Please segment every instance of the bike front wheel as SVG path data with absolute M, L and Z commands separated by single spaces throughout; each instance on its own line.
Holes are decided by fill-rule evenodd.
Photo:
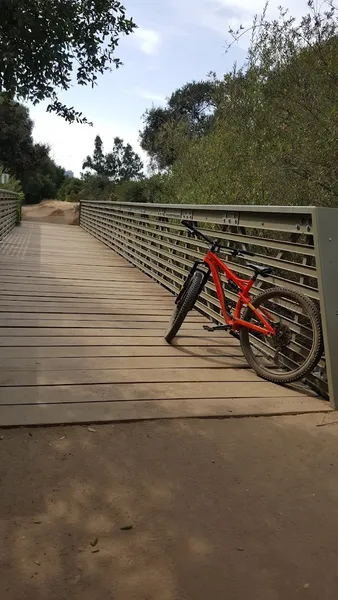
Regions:
M 190 282 L 187 287 L 183 292 L 176 305 L 164 339 L 169 343 L 173 340 L 183 323 L 189 311 L 193 308 L 198 297 L 202 289 L 205 275 L 200 271 L 197 270 L 192 276 Z
M 252 330 L 244 326 L 240 330 L 240 342 L 243 353 L 248 363 L 262 378 L 277 383 L 291 383 L 301 379 L 312 370 L 320 360 L 323 350 L 323 346 L 320 314 L 315 304 L 307 297 L 296 291 L 280 288 L 272 288 L 260 294 L 252 301 L 252 306 L 275 328 L 275 335 L 266 335 Z M 255 311 L 248 307 L 242 318 L 249 323 L 262 327 L 262 323 Z

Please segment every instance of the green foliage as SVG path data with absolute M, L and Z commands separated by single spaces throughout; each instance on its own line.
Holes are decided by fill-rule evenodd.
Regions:
M 140 181 L 125 181 L 115 186 L 112 194 L 111 199 L 124 202 L 159 203 L 170 202 L 169 184 L 168 186 L 169 178 L 167 175 L 162 175 L 158 174 Z
M 58 192 L 58 199 L 65 201 L 71 202 L 75 202 L 79 201 L 84 190 L 84 181 L 80 179 L 76 178 L 71 178 L 67 177 L 64 181 L 60 188 Z
M 308 2 L 311 12 L 301 20 L 300 25 L 283 11 L 278 23 L 262 21 L 253 39 L 248 59 L 248 71 L 256 75 L 255 89 L 259 88 L 256 80 L 265 82 L 260 87 L 260 104 L 256 99 L 256 132 L 259 136 L 260 145 L 266 144 L 268 159 L 264 161 L 269 173 L 268 179 L 270 199 L 281 192 L 288 197 L 297 196 L 300 204 L 334 205 L 338 200 L 337 157 L 338 121 L 337 107 L 338 103 L 338 27 L 337 10 L 333 6 L 324 14 L 317 14 L 312 3 Z M 282 183 L 279 175 L 280 191 L 276 186 L 276 177 L 281 170 L 287 182 Z
M 83 174 L 81 180 L 83 183 L 83 189 L 80 194 L 80 198 L 84 198 L 94 200 L 110 200 L 112 196 L 114 190 L 115 184 L 109 181 L 109 179 L 105 176 L 94 174 L 88 172 Z
M 56 90 L 68 90 L 75 79 L 78 85 L 95 85 L 98 77 L 113 66 L 118 67 L 123 63 L 114 55 L 121 35 L 129 35 L 136 27 L 131 18 L 127 18 L 124 6 L 117 0 L 49 0 L 45 2 L 34 0 L 0 0 L 0 92 L 5 92 L 8 97 L 31 102 L 36 104 L 46 99 L 50 101 L 47 110 L 55 112 L 70 122 L 87 122 L 86 118 L 72 107 L 67 107 L 59 101 Z
M 217 87 L 217 82 L 211 79 L 207 81 L 192 82 L 186 84 L 172 94 L 168 101 L 168 109 L 174 121 L 186 120 L 190 135 L 202 135 L 207 132 L 213 119 L 213 113 L 215 106 L 215 94 Z
M 8 100 L 4 96 L 0 94 L 0 163 L 20 180 L 24 172 L 33 168 L 33 155 L 34 149 L 32 135 L 33 123 L 30 118 L 28 109 L 16 102 Z
M 20 183 L 15 177 L 9 176 L 9 180 L 5 183 L 1 183 L 3 173 L 7 173 L 7 170 L 3 168 L 0 163 L 0 188 L 3 189 L 9 190 L 18 193 L 22 192 L 22 188 Z
M 174 197 L 172 193 L 171 184 L 171 177 L 167 174 L 156 174 L 151 177 L 143 181 L 143 185 L 145 202 L 160 203 L 169 203 L 174 202 Z
M 113 199 L 124 202 L 146 202 L 146 199 L 144 195 L 144 189 L 143 182 L 131 181 L 126 181 L 115 185 L 113 192 Z
M 100 136 L 96 136 L 94 144 L 94 151 L 92 157 L 88 156 L 83 163 L 83 169 L 87 169 L 95 172 L 97 176 L 105 178 L 112 183 L 119 183 L 125 181 L 140 180 L 143 176 L 143 165 L 141 159 L 133 150 L 130 144 L 125 144 L 121 138 L 115 136 L 113 150 L 105 155 L 103 149 L 103 144 Z
M 85 169 L 89 169 L 96 172 L 97 176 L 106 176 L 107 174 L 106 160 L 103 151 L 103 144 L 102 140 L 100 136 L 96 136 L 94 143 L 94 151 L 92 157 L 88 156 L 83 163 L 82 168 Z
M 309 13 L 298 22 L 281 9 L 279 18 L 269 23 L 264 15 L 255 21 L 246 63 L 241 69 L 235 68 L 219 82 L 214 82 L 214 99 L 216 106 L 212 119 L 199 135 L 191 133 L 191 125 L 182 119 L 179 123 L 166 121 L 154 138 L 158 146 L 149 149 L 150 156 L 155 157 L 159 146 L 166 157 L 171 153 L 175 157 L 168 172 L 167 188 L 169 197 L 176 202 L 239 204 L 310 205 L 338 206 L 338 9 L 330 2 L 326 2 L 326 10 L 319 15 L 310 0 Z M 237 39 L 243 34 L 241 29 L 233 36 Z
M 201 135 L 205 135 L 210 128 L 213 121 L 213 114 L 215 106 L 214 97 L 217 86 L 216 80 L 203 81 L 187 83 L 181 88 L 175 91 L 168 100 L 166 107 L 153 107 L 144 114 L 144 130 L 140 132 L 141 146 L 150 156 L 154 167 L 164 169 L 172 166 L 179 154 L 171 139 L 171 133 L 178 127 L 183 128 L 187 136 L 192 139 Z
M 11 100 L 0 94 L 0 162 L 11 175 L 20 181 L 27 203 L 35 203 L 47 198 L 54 198 L 65 177 L 64 169 L 56 165 L 49 155 L 49 147 L 43 144 L 34 144 L 32 135 L 33 123 L 26 108 L 18 103 Z
M 160 107 L 152 107 L 151 109 L 147 110 L 144 116 L 144 129 L 140 133 L 141 147 L 147 152 L 151 159 L 153 166 L 162 169 L 173 164 L 175 157 L 173 153 L 162 147 L 162 143 L 158 140 L 161 129 L 170 122 L 170 115 L 167 109 Z

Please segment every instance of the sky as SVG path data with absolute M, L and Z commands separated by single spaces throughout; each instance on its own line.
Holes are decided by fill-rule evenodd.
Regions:
M 139 131 L 142 127 L 142 116 L 147 108 L 163 103 L 171 93 L 189 81 L 205 79 L 210 71 L 216 72 L 220 77 L 230 69 L 235 61 L 240 64 L 245 60 L 245 40 L 225 53 L 229 27 L 250 26 L 255 14 L 261 13 L 266 0 L 123 0 L 128 16 L 133 18 L 138 27 L 134 33 L 121 39 L 116 54 L 124 63 L 121 68 L 100 76 L 96 88 L 75 86 L 59 95 L 60 100 L 69 106 L 73 106 L 93 122 L 93 126 L 75 124 L 69 125 L 60 117 L 46 112 L 46 103 L 28 107 L 34 123 L 33 134 L 35 141 L 49 144 L 52 156 L 59 165 L 74 172 L 77 177 L 81 173 L 84 158 L 93 151 L 95 136 L 100 134 L 107 152 L 112 149 L 114 137 L 120 136 L 145 158 L 139 144 Z M 307 0 L 270 0 L 268 15 L 272 17 L 277 14 L 277 7 L 281 4 L 292 9 L 292 15 L 298 17 L 307 12 Z

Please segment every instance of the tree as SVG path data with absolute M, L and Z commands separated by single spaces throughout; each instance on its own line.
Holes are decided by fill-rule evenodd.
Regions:
M 121 138 L 115 136 L 113 150 L 109 153 L 104 155 L 102 139 L 97 135 L 94 144 L 94 149 L 93 156 L 88 156 L 83 163 L 82 169 L 88 169 L 95 172 L 98 177 L 105 178 L 112 183 L 120 183 L 124 181 L 138 180 L 143 177 L 143 165 L 140 158 L 133 150 L 130 144 L 125 144 Z
M 75 202 L 79 200 L 80 196 L 84 189 L 84 181 L 80 179 L 73 177 L 66 177 L 66 178 L 60 188 L 58 194 L 58 199 L 66 201 Z
M 132 147 L 129 143 L 125 144 L 121 138 L 115 136 L 113 150 L 106 155 L 106 163 L 108 171 L 108 175 L 110 179 L 118 182 L 138 180 L 143 177 L 143 164 L 138 154 L 133 151 Z
M 19 193 L 22 191 L 21 185 L 19 181 L 13 177 L 9 176 L 8 181 L 5 183 L 1 183 L 2 177 L 3 174 L 7 173 L 5 169 L 3 168 L 1 164 L 0 165 L 0 187 L 3 189 L 10 190 L 14 192 Z
M 322 12 L 318 13 L 312 0 L 308 0 L 309 12 L 299 23 L 285 11 L 281 11 L 279 21 L 269 22 L 263 19 L 255 32 L 248 59 L 249 72 L 257 73 L 264 84 L 261 88 L 261 105 L 265 111 L 257 110 L 261 131 L 264 131 L 265 142 L 274 163 L 279 162 L 279 170 L 283 172 L 284 178 L 293 183 L 294 194 L 299 198 L 298 203 L 337 205 L 338 199 L 338 154 L 337 150 L 338 128 L 338 115 L 337 111 L 338 91 L 338 8 L 329 0 Z
M 140 133 L 140 141 L 142 149 L 148 153 L 154 167 L 158 167 L 160 169 L 164 169 L 174 163 L 175 155 L 164 146 L 160 138 L 160 132 L 164 130 L 164 126 L 170 124 L 171 116 L 168 108 L 157 107 L 153 107 L 147 110 L 143 117 L 144 125 L 144 129 Z
M 0 162 L 11 175 L 20 181 L 25 195 L 26 202 L 38 202 L 43 199 L 55 197 L 65 177 L 64 169 L 56 165 L 49 155 L 49 147 L 43 144 L 34 144 L 32 135 L 33 123 L 26 108 L 18 103 L 0 95 Z
M 9 101 L 0 94 L 0 161 L 13 175 L 19 179 L 23 177 L 24 172 L 33 168 L 33 141 L 32 137 L 33 123 L 30 118 L 28 109 L 16 102 Z
M 21 178 L 22 185 L 25 196 L 26 203 L 36 203 L 46 199 L 52 199 L 57 197 L 58 191 L 62 184 L 65 178 L 65 172 L 63 168 L 56 165 L 49 155 L 49 147 L 43 144 L 34 144 L 32 151 L 32 164 L 31 168 L 24 172 Z
M 44 100 L 50 101 L 47 110 L 55 112 L 69 121 L 87 122 L 86 118 L 72 107 L 67 107 L 59 101 L 56 90 L 68 90 L 75 79 L 78 85 L 95 85 L 98 77 L 113 66 L 117 68 L 123 63 L 115 55 L 120 36 L 130 34 L 136 26 L 131 19 L 127 18 L 124 6 L 117 0 L 49 0 L 45 2 L 34 0 L 0 0 L 0 90 L 11 98 L 38 103 Z
M 215 79 L 206 81 L 191 82 L 176 90 L 169 98 L 165 107 L 153 107 L 145 112 L 144 119 L 144 130 L 140 132 L 141 146 L 150 156 L 154 165 L 161 169 L 172 166 L 177 156 L 177 150 L 171 140 L 171 135 L 178 126 L 184 132 L 188 138 L 198 137 L 205 134 L 210 130 L 213 120 L 215 105 L 214 95 L 218 85 Z
M 213 114 L 215 107 L 215 93 L 217 86 L 216 80 L 203 81 L 187 83 L 181 88 L 175 91 L 168 100 L 168 108 L 174 121 L 185 117 L 188 123 L 190 135 L 202 135 L 208 132 L 213 118 Z
M 106 162 L 106 158 L 103 152 L 103 144 L 102 140 L 100 136 L 96 136 L 94 143 L 94 151 L 92 157 L 88 156 L 84 161 L 82 167 L 84 169 L 89 169 L 93 171 L 100 176 L 108 176 Z
M 323 3 L 320 13 L 315 9 L 314 1 L 308 1 L 309 12 L 299 22 L 282 8 L 278 19 L 268 21 L 265 14 L 254 23 L 252 39 L 245 69 L 226 79 L 226 88 L 241 77 L 241 89 L 237 84 L 237 93 L 224 94 L 223 117 L 227 116 L 228 127 L 231 114 L 231 128 L 237 131 L 237 146 L 249 153 L 248 164 L 254 166 L 257 174 L 257 196 L 265 203 L 276 203 L 337 205 L 338 197 L 337 145 L 338 133 L 337 103 L 338 99 L 338 17 L 337 8 L 329 1 Z

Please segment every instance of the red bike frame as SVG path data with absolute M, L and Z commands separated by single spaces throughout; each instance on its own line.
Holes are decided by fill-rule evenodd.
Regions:
M 238 330 L 241 327 L 245 327 L 254 331 L 267 335 L 276 335 L 274 328 L 269 324 L 264 315 L 272 321 L 274 320 L 272 316 L 264 310 L 263 313 L 251 304 L 252 299 L 249 293 L 254 283 L 254 279 L 246 280 L 238 278 L 228 266 L 213 252 L 209 251 L 204 259 L 205 264 L 208 266 L 211 272 L 225 322 L 234 330 Z M 225 273 L 227 280 L 234 282 L 239 289 L 238 295 L 239 297 L 233 316 L 231 316 L 226 306 L 222 284 L 220 278 L 220 270 Z M 243 306 L 250 307 L 262 324 L 262 326 L 256 325 L 241 319 L 241 314 Z

